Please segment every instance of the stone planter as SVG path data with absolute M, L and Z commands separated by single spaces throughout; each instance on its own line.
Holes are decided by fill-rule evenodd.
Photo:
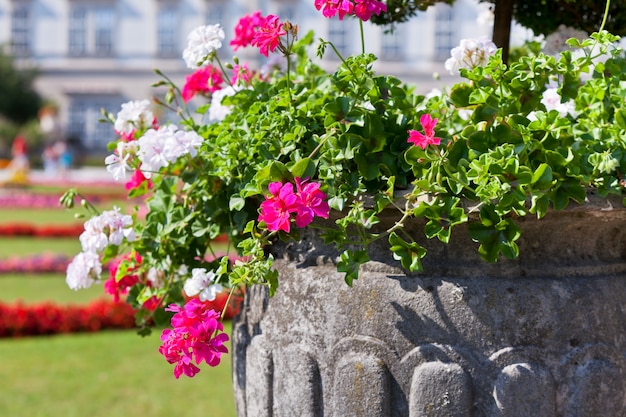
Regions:
M 618 204 L 599 201 L 548 215 L 543 220 L 521 219 L 520 259 L 488 264 L 477 258 L 476 245 L 461 228 L 453 230 L 453 242 L 447 246 L 431 240 L 423 274 L 406 275 L 385 251 L 375 248 L 352 289 L 347 286 L 331 261 L 334 255 L 312 235 L 297 244 L 280 249 L 285 256 L 275 264 L 280 274 L 280 288 L 271 300 L 263 288 L 253 288 L 247 293 L 244 308 L 233 326 L 234 389 L 239 417 L 302 416 L 366 417 L 397 416 L 481 417 L 485 416 L 536 417 L 626 416 L 626 211 Z

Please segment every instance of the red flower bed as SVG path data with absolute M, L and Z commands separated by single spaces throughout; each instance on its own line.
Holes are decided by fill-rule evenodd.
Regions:
M 0 259 L 0 274 L 19 273 L 65 273 L 71 258 L 65 255 L 60 255 L 45 253 L 40 255 L 26 256 L 22 257 L 14 256 L 4 259 Z
M 98 300 L 84 306 L 76 306 L 72 305 L 62 306 L 49 302 L 29 305 L 19 302 L 12 304 L 0 303 L 0 338 L 29 336 L 79 332 L 93 332 L 106 329 L 129 329 L 135 327 L 134 309 L 124 302 L 116 302 L 108 300 Z M 242 298 L 233 296 L 224 316 L 224 320 L 231 320 L 239 311 Z M 217 296 L 216 300 L 207 303 L 216 311 L 222 311 L 229 295 L 224 292 Z
M 61 333 L 98 331 L 105 329 L 127 329 L 135 326 L 134 311 L 130 306 L 124 303 L 116 303 L 106 300 L 98 300 L 85 306 L 61 306 L 48 302 L 32 305 L 26 305 L 20 302 L 12 305 L 0 303 L 0 337 L 15 337 Z
M 22 236 L 45 237 L 78 237 L 84 230 L 83 223 L 50 225 L 38 225 L 26 223 L 8 223 L 6 224 L 0 224 L 0 236 Z

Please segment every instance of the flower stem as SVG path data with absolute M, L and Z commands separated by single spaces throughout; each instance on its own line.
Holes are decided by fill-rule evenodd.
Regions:
M 224 321 L 225 314 L 228 307 L 233 293 L 236 288 L 234 287 L 232 287 L 229 292 L 228 296 L 221 313 L 220 320 L 220 321 Z
M 227 83 L 230 87 L 233 87 L 233 85 L 230 78 L 226 76 L 227 73 L 221 61 L 217 55 L 215 55 L 215 59 L 217 62 L 221 72 L 222 72 Z
M 602 32 L 604 28 L 608 18 L 611 0 L 607 0 L 604 14 L 602 22 L 598 32 Z
M 360 34 L 361 42 L 361 53 L 364 54 L 365 54 L 365 45 L 364 32 L 363 21 L 360 19 L 358 19 L 359 21 Z

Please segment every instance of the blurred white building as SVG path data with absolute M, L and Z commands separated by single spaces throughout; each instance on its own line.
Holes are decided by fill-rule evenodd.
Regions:
M 156 67 L 181 86 L 189 70 L 182 59 L 187 34 L 198 25 L 221 23 L 226 32 L 227 40 L 219 55 L 227 60 L 234 54 L 228 45 L 236 22 L 244 15 L 259 9 L 265 14 L 272 13 L 299 25 L 301 34 L 314 29 L 316 36 L 332 41 L 343 54 L 357 53 L 360 49 L 358 22 L 354 19 L 328 20 L 314 8 L 314 0 L 0 0 L 0 44 L 5 45 L 20 67 L 36 67 L 41 72 L 35 86 L 42 96 L 58 105 L 58 118 L 65 137 L 76 137 L 90 151 L 101 151 L 115 138 L 110 124 L 99 123 L 102 107 L 116 114 L 123 102 L 147 98 L 164 93 L 150 85 L 161 79 L 153 72 Z M 457 0 L 453 7 L 439 4 L 399 27 L 393 34 L 385 34 L 382 28 L 369 24 L 365 25 L 366 51 L 375 53 L 380 59 L 375 69 L 393 74 L 414 85 L 420 93 L 451 84 L 457 79 L 446 73 L 443 65 L 453 47 L 462 39 L 491 34 L 491 23 L 482 18 L 485 5 L 475 0 Z M 241 62 L 247 61 L 252 68 L 262 64 L 258 51 L 250 49 L 236 52 Z M 329 48 L 323 64 L 329 69 L 338 64 Z

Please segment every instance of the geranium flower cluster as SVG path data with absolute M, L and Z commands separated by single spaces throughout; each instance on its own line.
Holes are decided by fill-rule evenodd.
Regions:
M 131 136 L 135 130 L 143 130 L 155 124 L 156 120 L 155 116 L 150 107 L 150 100 L 137 100 L 135 101 L 130 101 L 122 105 L 117 118 L 114 123 L 114 130 L 119 133 L 117 134 Z
M 268 57 L 270 52 L 274 52 L 277 49 L 284 53 L 288 53 L 288 47 L 287 42 L 283 42 L 283 38 L 289 35 L 295 37 L 298 31 L 297 27 L 288 22 L 281 22 L 278 16 L 270 14 L 264 17 L 258 10 L 252 14 L 245 16 L 239 20 L 235 28 L 235 35 L 230 44 L 236 50 L 241 47 L 253 46 L 259 48 L 261 54 Z
M 217 283 L 213 283 L 217 277 L 213 271 L 208 271 L 204 268 L 194 268 L 192 271 L 192 277 L 187 280 L 184 285 L 184 291 L 186 295 L 190 297 L 199 296 L 200 301 L 212 301 L 216 299 L 217 294 L 221 293 L 223 289 L 221 285 Z
M 131 138 L 125 141 L 119 141 L 115 153 L 105 157 L 106 170 L 110 172 L 115 180 L 124 179 L 129 171 L 137 170 L 141 171 L 141 175 L 136 173 L 131 180 L 132 186 L 137 186 L 144 180 L 149 179 L 154 172 L 158 172 L 161 168 L 177 162 L 182 156 L 189 155 L 193 158 L 197 153 L 197 148 L 202 144 L 202 138 L 194 131 L 179 130 L 177 126 L 170 124 L 153 129 L 146 130 L 138 139 Z M 124 116 L 118 113 L 118 120 Z
M 321 10 L 323 15 L 328 18 L 331 18 L 337 15 L 341 21 L 347 15 L 353 15 L 363 21 L 368 21 L 372 15 L 378 15 L 382 12 L 387 11 L 387 7 L 384 2 L 375 0 L 315 0 L 314 4 L 317 10 Z
M 212 93 L 222 88 L 222 85 L 224 81 L 221 71 L 211 65 L 207 65 L 198 69 L 186 77 L 184 85 L 181 92 L 182 97 L 185 102 L 189 102 L 195 95 Z
M 562 98 L 558 91 L 558 88 L 554 87 L 546 89 L 543 94 L 541 102 L 545 107 L 547 111 L 555 110 L 559 113 L 560 117 L 564 117 L 569 115 L 575 118 L 578 114 L 576 111 L 574 101 L 570 99 L 565 102 L 562 101 Z
M 490 56 L 496 52 L 497 46 L 491 40 L 486 37 L 482 37 L 477 39 L 462 39 L 459 45 L 451 50 L 451 57 L 446 60 L 445 65 L 445 69 L 449 71 L 452 75 L 458 74 L 461 68 L 471 69 L 486 65 Z
M 124 241 L 131 242 L 135 240 L 136 236 L 133 227 L 133 220 L 131 216 L 120 213 L 120 209 L 116 207 L 112 210 L 105 211 L 101 214 L 90 218 L 84 225 L 85 230 L 79 237 L 83 251 L 74 257 L 67 269 L 66 282 L 70 288 L 76 290 L 89 287 L 100 278 L 102 267 L 100 255 L 109 245 L 118 246 Z
M 440 145 L 441 138 L 435 136 L 434 129 L 437 123 L 438 119 L 433 117 L 427 113 L 420 116 L 420 124 L 423 126 L 424 134 L 415 130 L 408 130 L 409 136 L 408 142 L 420 147 L 421 149 L 425 149 L 429 145 Z
M 112 262 L 109 268 L 109 273 L 110 275 L 108 280 L 104 282 L 104 288 L 105 292 L 111 295 L 116 302 L 119 301 L 121 295 L 127 294 L 129 289 L 136 284 L 139 283 L 139 275 L 134 273 L 139 268 L 137 267 L 141 264 L 142 258 L 136 251 L 133 256 L 129 254 Z M 126 274 L 118 280 L 117 276 L 120 265 L 124 260 L 131 260 L 136 264 L 126 269 Z
M 246 47 L 251 45 L 258 30 L 266 18 L 262 15 L 260 11 L 256 11 L 253 13 L 245 16 L 240 19 L 234 29 L 234 37 L 231 41 L 230 44 L 235 51 L 242 47 Z
M 213 57 L 214 54 L 222 45 L 225 35 L 221 25 L 217 24 L 213 25 L 208 25 L 200 26 L 188 34 L 188 46 L 183 52 L 183 58 L 189 68 L 194 69 L 208 65 Z
M 260 205 L 260 212 L 258 220 L 265 223 L 269 231 L 283 231 L 289 234 L 292 220 L 295 220 L 296 226 L 302 228 L 310 224 L 316 216 L 324 218 L 328 218 L 330 209 L 326 200 L 327 196 L 320 189 L 320 184 L 316 182 L 310 182 L 299 178 L 295 178 L 296 189 L 294 192 L 294 184 L 290 183 L 273 182 L 269 184 L 268 189 L 271 195 L 267 197 Z
M 158 350 L 170 364 L 175 364 L 174 375 L 177 379 L 183 374 L 189 377 L 195 376 L 200 370 L 199 366 L 203 361 L 210 366 L 217 366 L 220 362 L 222 354 L 228 352 L 227 347 L 223 345 L 229 340 L 228 334 L 223 333 L 223 325 L 220 321 L 220 314 L 198 299 L 194 297 L 182 307 L 172 303 L 166 310 L 175 313 L 171 321 L 173 329 L 164 329 L 161 335 L 162 344 Z

